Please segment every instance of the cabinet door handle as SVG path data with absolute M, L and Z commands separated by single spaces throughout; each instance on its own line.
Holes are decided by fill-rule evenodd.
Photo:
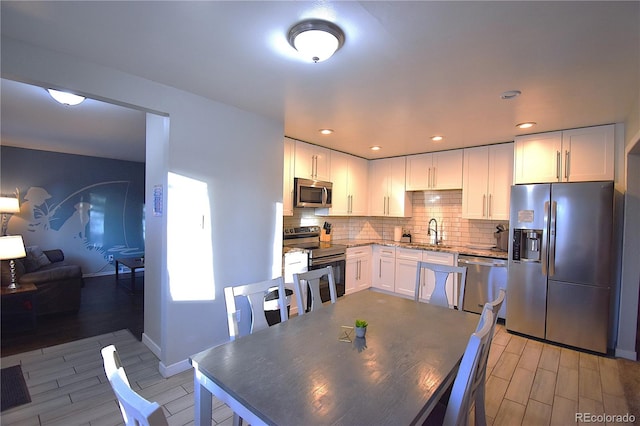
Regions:
M 486 195 L 487 194 L 483 195 L 483 200 L 482 213 L 482 217 L 485 217 L 486 209 L 487 208 L 486 201 Z
M 433 170 L 432 184 L 431 187 L 434 188 L 436 187 L 436 167 L 434 167 Z
M 428 171 L 428 183 L 427 187 L 430 188 L 431 186 L 431 169 L 429 166 Z
M 561 160 L 560 155 L 561 157 L 561 152 L 559 151 L 557 151 L 556 162 L 556 177 L 559 182 L 561 177 L 560 170 L 561 164 Z
M 565 153 L 565 178 L 568 182 L 569 176 L 569 165 L 570 155 L 568 150 L 566 150 Z
M 381 278 L 381 271 L 382 265 L 382 261 L 383 260 L 379 259 L 379 278 Z
M 492 217 L 492 194 L 489 194 L 488 211 L 488 218 Z

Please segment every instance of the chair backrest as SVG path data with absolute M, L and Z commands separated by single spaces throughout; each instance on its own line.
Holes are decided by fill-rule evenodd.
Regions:
M 245 315 L 245 320 L 250 320 L 249 334 L 267 328 L 269 325 L 265 313 L 265 298 L 268 293 L 277 289 L 278 295 L 278 307 L 280 311 L 281 322 L 285 322 L 288 318 L 286 297 L 283 278 L 279 277 L 273 279 L 251 284 L 226 287 L 224 290 L 230 339 L 234 340 L 240 336 L 240 329 L 239 324 L 243 319 L 240 311 L 236 306 L 236 297 L 241 296 L 247 299 L 251 316 Z
M 494 315 L 494 322 L 497 321 L 497 316 L 505 300 L 506 296 L 506 289 L 500 287 L 498 297 L 493 301 L 488 302 L 485 304 L 488 304 Z
M 458 309 L 462 311 L 466 281 L 467 268 L 463 266 L 453 266 L 420 261 L 417 265 L 415 289 L 414 300 L 418 301 L 420 296 L 421 275 L 423 270 L 426 269 L 433 271 L 435 275 L 435 286 L 429 298 L 429 303 L 445 307 L 453 308 L 453 305 L 449 304 L 446 291 L 446 282 L 449 275 L 453 273 L 459 274 L 459 282 Z
M 482 314 L 476 331 L 470 337 L 455 380 L 452 389 L 444 418 L 443 425 L 448 426 L 467 425 L 469 412 L 477 391 L 484 385 L 484 381 L 486 368 L 486 362 L 481 366 L 481 361 L 485 353 L 487 353 L 490 345 L 490 335 L 494 322 L 492 310 L 485 309 Z
M 148 401 L 132 390 L 114 344 L 104 347 L 101 351 L 106 375 L 117 398 L 124 421 L 127 426 L 143 426 L 168 425 L 164 412 L 158 403 Z
M 309 312 L 322 307 L 322 302 L 320 292 L 320 282 L 323 277 L 326 277 L 329 284 L 330 297 L 331 303 L 336 303 L 337 295 L 333 269 L 330 265 L 326 267 L 301 273 L 293 274 L 294 283 L 296 288 L 296 296 L 298 307 L 298 315 L 303 315 L 306 311 L 306 301 L 303 296 L 306 292 L 303 292 L 303 287 L 306 283 L 308 291 L 308 298 L 310 296 L 311 304 Z

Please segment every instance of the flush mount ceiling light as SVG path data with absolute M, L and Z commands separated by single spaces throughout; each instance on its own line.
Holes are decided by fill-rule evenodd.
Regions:
M 68 105 L 72 106 L 77 105 L 81 103 L 85 100 L 85 97 L 66 92 L 59 91 L 54 89 L 47 89 L 48 92 L 53 99 L 60 103 L 64 105 Z
M 324 135 L 329 135 L 333 133 L 335 131 L 332 129 L 320 129 L 319 132 Z
M 343 31 L 336 25 L 328 21 L 313 19 L 303 21 L 295 25 L 289 30 L 288 37 L 289 43 L 306 59 L 317 63 L 325 60 L 329 58 L 344 44 L 345 36 Z
M 377 151 L 381 149 L 381 147 L 379 146 L 372 146 L 369 148 L 373 151 Z
M 522 129 L 527 129 L 532 127 L 536 125 L 536 123 L 534 122 L 524 122 L 516 125 L 517 128 Z
M 511 90 L 503 92 L 500 96 L 501 98 L 502 99 L 507 100 L 515 98 L 521 95 L 521 91 L 517 90 Z
M 435 142 L 441 141 L 445 138 L 443 136 L 439 135 L 435 135 L 431 137 L 431 140 Z

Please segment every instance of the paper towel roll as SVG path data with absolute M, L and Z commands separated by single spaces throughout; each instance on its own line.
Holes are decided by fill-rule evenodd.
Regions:
M 396 242 L 400 242 L 402 237 L 402 228 L 401 226 L 398 226 L 394 227 L 394 241 Z

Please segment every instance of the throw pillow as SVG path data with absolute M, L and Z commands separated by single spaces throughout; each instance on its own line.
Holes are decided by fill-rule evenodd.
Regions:
M 32 272 L 38 269 L 51 263 L 47 256 L 44 253 L 38 246 L 27 246 L 26 249 L 25 269 L 26 267 L 27 272 Z

